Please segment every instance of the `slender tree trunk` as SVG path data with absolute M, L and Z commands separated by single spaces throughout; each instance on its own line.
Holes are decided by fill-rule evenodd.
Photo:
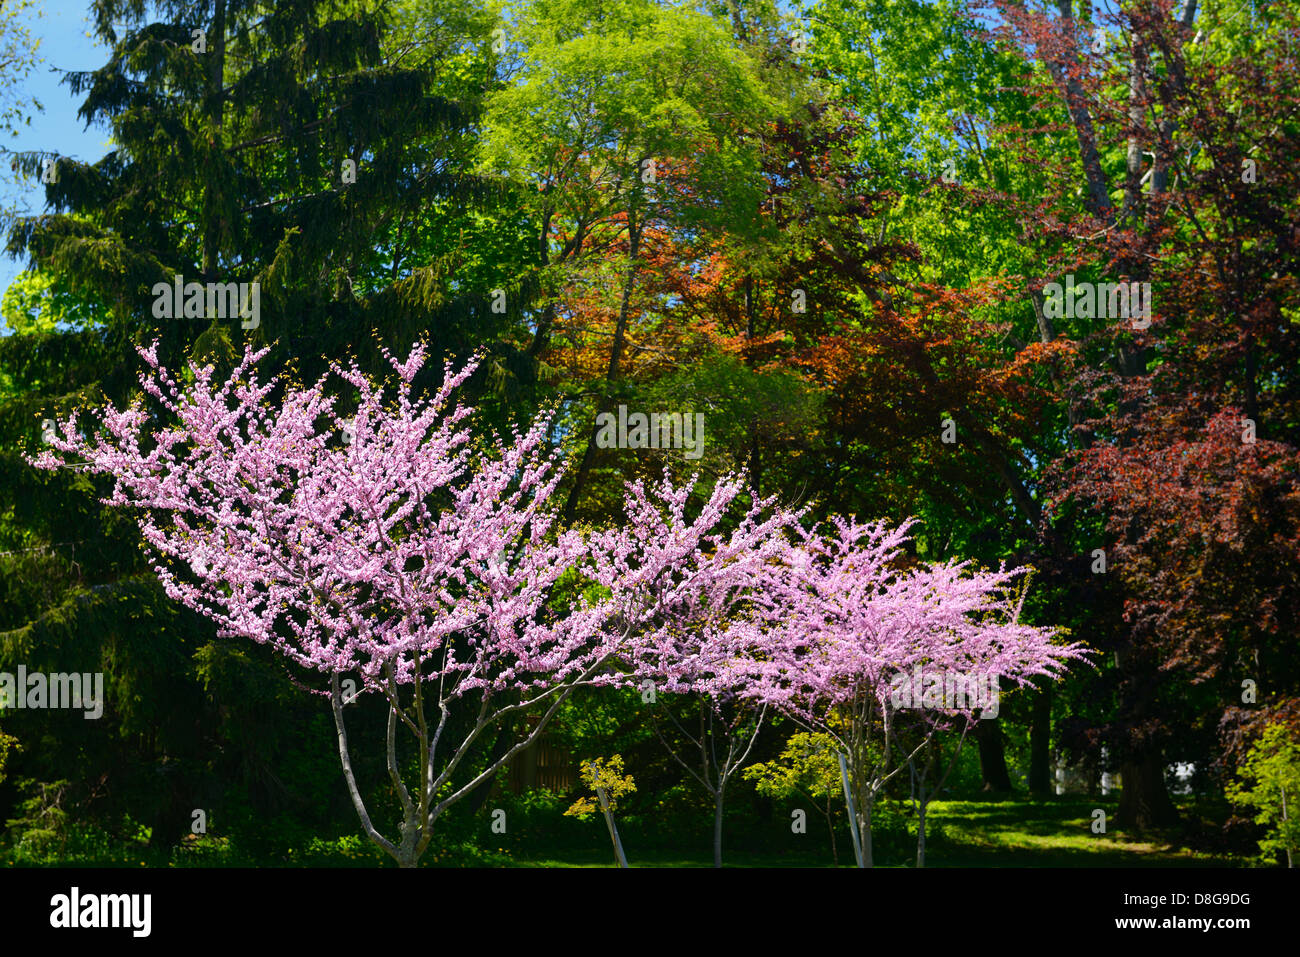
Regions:
M 1123 214 L 1135 214 L 1140 210 L 1143 144 L 1139 137 L 1145 111 L 1147 95 L 1145 80 L 1147 65 L 1147 56 L 1142 37 L 1135 33 L 1132 37 L 1132 61 L 1130 65 L 1128 118 L 1131 129 L 1127 142 Z M 1157 143 L 1157 152 L 1161 147 Z
M 926 834 L 926 807 L 928 802 L 922 800 L 918 806 L 918 838 L 916 864 L 916 868 L 924 868 L 925 864 Z
M 743 43 L 748 43 L 749 39 L 746 27 L 738 0 L 729 0 L 728 4 L 733 30 L 735 37 Z
M 863 820 L 861 813 L 863 790 L 855 767 L 851 782 L 845 754 L 841 753 L 839 759 L 841 774 L 841 781 L 846 804 L 848 822 L 855 853 L 855 858 L 859 867 L 867 866 L 865 862 Z M 854 792 L 856 787 L 858 793 L 856 799 Z
M 874 801 L 874 796 L 865 799 L 863 810 L 860 815 L 860 837 L 862 845 L 862 868 L 874 868 L 871 828 L 872 805 Z
M 337 742 L 343 773 L 350 797 L 365 831 L 372 841 L 401 864 L 403 863 L 397 847 L 381 835 L 374 827 L 356 782 L 352 767 L 346 727 L 343 715 L 343 701 L 338 674 L 331 674 L 331 692 L 330 701 L 337 732 Z
M 628 865 L 617 829 L 613 817 L 604 788 L 598 786 L 596 789 L 602 812 L 608 827 L 619 868 L 627 868 Z
M 1095 132 L 1089 108 L 1087 92 L 1073 71 L 1079 66 L 1071 41 L 1067 62 L 1047 60 L 1046 65 L 1060 88 L 1076 133 L 1087 190 L 1085 205 L 1089 212 L 1100 218 L 1110 218 L 1113 213 L 1108 191 L 1108 184 L 1102 166 Z M 1073 0 L 1057 0 L 1063 30 L 1072 32 L 1074 28 Z
M 833 818 L 833 810 L 832 801 L 833 789 L 828 789 L 826 814 L 834 867 L 838 867 L 838 853 Z
M 1051 790 L 1050 743 L 1052 696 L 1051 686 L 1047 685 L 1038 691 L 1033 700 L 1030 736 L 1030 758 L 1028 786 L 1031 793 L 1037 795 L 1048 795 Z
M 1155 144 L 1155 159 L 1151 173 L 1151 192 L 1153 196 L 1164 193 L 1168 186 L 1170 164 L 1173 160 L 1172 138 L 1177 124 L 1166 116 L 1158 124 L 1159 142 Z M 1180 19 L 1180 31 L 1179 52 L 1193 39 L 1192 25 L 1197 11 L 1197 0 L 1186 0 Z M 1186 91 L 1186 78 L 1180 55 L 1164 57 L 1171 79 L 1175 95 Z
M 724 798 L 725 792 L 721 785 L 715 793 L 715 815 L 713 843 L 714 868 L 722 868 L 722 843 Z

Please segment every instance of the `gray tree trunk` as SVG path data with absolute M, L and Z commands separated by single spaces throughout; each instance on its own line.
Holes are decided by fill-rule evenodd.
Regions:
M 723 826 L 724 792 L 720 787 L 715 793 L 715 815 L 713 845 L 714 868 L 722 868 L 722 840 Z

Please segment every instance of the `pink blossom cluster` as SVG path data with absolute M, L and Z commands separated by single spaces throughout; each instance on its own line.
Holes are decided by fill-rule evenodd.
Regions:
M 148 367 L 139 380 L 152 401 L 104 411 L 84 436 L 74 415 L 31 462 L 46 469 L 69 464 L 113 479 L 108 503 L 133 508 L 167 594 L 216 621 L 222 634 L 272 645 L 295 663 L 328 676 L 345 780 L 368 836 L 401 863 L 410 866 L 428 845 L 437 816 L 482 783 L 538 734 L 574 687 L 654 681 L 664 690 L 751 701 L 759 717 L 769 706 L 834 737 L 846 763 L 846 791 L 855 794 L 855 824 L 869 865 L 871 801 L 891 772 L 890 680 L 915 668 L 1023 683 L 1036 676 L 1056 677 L 1084 649 L 1060 642 L 1054 629 L 1022 623 L 1023 569 L 976 570 L 967 563 L 910 564 L 903 559 L 911 522 L 896 528 L 836 518 L 823 527 L 806 526 L 803 514 L 748 495 L 743 475 L 727 475 L 700 496 L 697 482 L 628 483 L 622 525 L 592 532 L 560 528 L 553 500 L 561 475 L 546 416 L 506 438 L 485 438 L 472 428 L 472 410 L 451 400 L 476 367 L 445 368 L 441 385 L 429 392 L 414 386 L 427 352 L 417 344 L 403 363 L 385 353 L 397 379 L 391 397 L 356 368 L 337 365 L 309 388 L 258 379 L 255 366 L 267 352 L 249 350 L 224 384 L 193 363 L 184 386 L 160 366 L 156 345 L 140 351 Z M 374 826 L 352 770 L 339 677 L 351 674 L 388 701 L 387 767 L 405 812 L 400 840 L 389 840 Z M 534 730 L 463 785 L 445 789 L 485 728 L 530 707 L 544 710 Z M 402 778 L 394 733 L 399 718 L 416 742 L 421 777 L 414 793 Z M 357 415 L 344 422 L 327 387 L 332 375 L 356 393 Z M 444 741 L 449 714 L 460 701 L 475 718 L 463 737 Z M 878 724 L 883 732 L 883 764 L 868 745 Z M 944 720 L 929 714 L 923 744 Z
M 736 522 L 728 516 L 745 491 L 743 475 L 723 476 L 691 515 L 696 483 L 628 484 L 623 525 L 590 534 L 558 530 L 551 498 L 562 475 L 547 441 L 548 419 L 485 448 L 469 427 L 472 410 L 451 401 L 476 367 L 446 368 L 441 386 L 421 398 L 412 393 L 427 352 L 417 344 L 403 363 L 388 355 L 398 380 L 392 401 L 354 366 L 330 371 L 356 390 L 358 410 L 349 424 L 336 414 L 325 376 L 310 387 L 284 387 L 282 400 L 267 402 L 280 384 L 258 380 L 255 366 L 267 351 L 249 351 L 224 384 L 214 384 L 212 367 L 191 366 L 192 383 L 182 386 L 157 362 L 156 346 L 140 351 L 148 366 L 140 383 L 175 423 L 146 435 L 152 417 L 143 402 L 104 411 L 93 438 L 82 437 L 74 415 L 33 463 L 48 468 L 63 464 L 57 451 L 115 480 L 110 503 L 134 508 L 167 594 L 215 620 L 224 634 L 271 644 L 304 667 L 331 674 L 356 671 L 366 685 L 411 683 L 416 672 L 462 694 L 481 688 L 534 687 L 580 679 L 604 683 L 652 677 L 668 691 L 738 692 L 809 720 L 866 693 L 885 703 L 892 675 L 917 666 L 1024 681 L 1034 675 L 1054 676 L 1081 648 L 1054 642 L 1054 630 L 1023 624 L 1011 584 L 1024 570 L 975 571 L 960 562 L 901 568 L 910 522 L 896 528 L 835 518 L 826 533 L 803 526 L 800 515 L 769 500 L 753 502 Z M 571 586 L 557 608 L 557 586 L 570 570 L 597 587 L 598 597 Z
M 254 367 L 267 351 L 249 351 L 224 385 L 214 385 L 212 368 L 191 367 L 194 383 L 183 387 L 158 363 L 155 346 L 140 351 L 151 371 L 141 374 L 141 385 L 176 420 L 173 426 L 146 437 L 150 416 L 142 402 L 102 413 L 102 428 L 91 440 L 79 436 L 75 414 L 33 464 L 47 468 L 60 464 L 55 451 L 78 457 L 86 468 L 115 479 L 109 503 L 138 509 L 140 526 L 167 594 L 217 621 L 223 634 L 270 644 L 303 666 L 332 674 L 357 671 L 365 686 L 411 682 L 416 671 L 460 696 L 476 689 L 565 680 L 592 666 L 607 650 L 594 639 L 608 615 L 606 607 L 576 599 L 563 615 L 548 607 L 556 582 L 588 552 L 579 532 L 555 533 L 549 502 L 560 476 L 548 453 L 545 419 L 487 454 L 469 430 L 470 408 L 450 406 L 452 394 L 475 369 L 447 370 L 441 387 L 424 398 L 413 398 L 412 382 L 426 360 L 423 346 L 416 346 L 403 364 L 389 357 L 399 382 L 393 401 L 355 368 L 331 367 L 360 396 L 356 416 L 349 424 L 336 415 L 323 378 L 309 388 L 287 388 L 273 415 L 266 401 L 278 383 L 259 381 Z
M 1080 643 L 1060 643 L 1057 629 L 1021 622 L 1024 589 L 1015 587 L 1027 569 L 976 570 L 967 562 L 905 564 L 903 550 L 913 521 L 891 528 L 884 522 L 866 523 L 835 517 L 824 532 L 791 524 L 796 539 L 782 555 L 780 569 L 765 576 L 766 606 L 782 610 L 766 619 L 761 637 L 746 654 L 732 658 L 727 669 L 730 681 L 739 694 L 773 705 L 809 726 L 825 729 L 838 710 L 858 710 L 870 700 L 878 715 L 889 712 L 891 687 L 897 675 L 919 666 L 928 672 L 960 673 L 970 679 L 1005 678 L 1021 686 L 1034 676 L 1059 677 L 1068 661 L 1086 655 Z

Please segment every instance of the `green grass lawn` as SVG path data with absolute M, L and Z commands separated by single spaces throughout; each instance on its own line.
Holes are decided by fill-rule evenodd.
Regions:
M 1055 800 L 997 800 L 935 801 L 930 807 L 926 867 L 1237 867 L 1249 865 L 1251 859 L 1233 854 L 1197 852 L 1179 846 L 1179 833 L 1128 835 L 1114 827 L 1115 802 L 1072 798 Z M 831 858 L 825 832 L 810 827 L 805 849 L 765 847 L 743 836 L 724 841 L 724 865 L 747 867 L 831 867 Z M 711 867 L 709 845 L 702 842 L 697 854 L 691 849 L 645 849 L 624 835 L 624 844 L 631 866 L 678 867 Z M 614 867 L 609 843 L 590 850 L 532 856 L 514 851 L 510 856 L 518 867 Z M 898 844 L 877 853 L 877 866 L 913 866 L 915 853 L 914 838 L 911 848 Z M 1104 835 L 1091 832 L 1092 811 L 1099 807 L 1106 811 L 1109 824 Z M 852 851 L 846 832 L 839 843 L 840 866 L 852 866 Z M 1202 818 L 1197 808 L 1183 807 L 1184 816 L 1192 823 Z
M 1248 859 L 1231 855 L 1196 852 L 1179 846 L 1178 834 L 1167 833 L 1128 834 L 1113 825 L 1117 805 L 1107 801 L 1073 799 L 1058 801 L 935 801 L 929 818 L 944 832 L 940 840 L 927 848 L 927 866 L 1060 867 L 1149 867 L 1244 866 Z M 1100 807 L 1107 812 L 1107 833 L 1092 833 L 1093 810 Z M 1185 816 L 1194 819 L 1194 811 L 1184 807 Z
M 929 808 L 927 867 L 1243 867 L 1256 862 L 1250 856 L 1187 847 L 1218 847 L 1226 808 L 1221 805 L 1181 805 L 1184 824 L 1177 832 L 1131 835 L 1113 826 L 1116 805 L 1113 799 L 1073 798 L 935 801 Z M 392 866 L 391 862 L 359 834 L 316 841 L 271 854 L 238 847 L 228 838 L 195 838 L 171 853 L 147 850 L 143 831 L 134 842 L 88 837 L 39 858 L 15 861 L 10 853 L 0 852 L 0 865 L 191 867 L 266 866 L 350 867 Z M 444 833 L 442 843 L 436 840 L 420 863 L 428 867 L 614 867 L 612 851 L 603 822 L 597 818 L 574 830 L 575 821 L 545 816 L 489 840 L 465 841 L 472 829 Z M 779 813 L 768 822 L 731 826 L 724 834 L 724 865 L 735 867 L 832 867 L 829 835 L 823 822 L 809 819 L 807 833 L 795 834 Z M 625 850 L 633 867 L 712 867 L 710 821 L 702 813 L 697 826 L 693 817 L 669 829 L 657 818 L 631 818 L 619 822 Z M 876 867 L 913 867 L 916 837 L 905 806 L 895 803 L 882 812 L 875 835 Z M 840 867 L 852 866 L 854 854 L 842 819 L 837 834 Z M 1098 806 L 1106 811 L 1109 825 L 1105 834 L 1092 833 L 1092 813 Z

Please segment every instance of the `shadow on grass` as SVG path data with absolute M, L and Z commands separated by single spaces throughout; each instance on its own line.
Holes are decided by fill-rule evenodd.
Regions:
M 1036 799 L 937 801 L 930 805 L 926 867 L 1041 868 L 1243 867 L 1251 863 L 1247 857 L 1225 853 L 1206 853 L 1186 849 L 1182 830 L 1129 834 L 1113 825 L 1118 803 L 1115 799 Z M 831 867 L 829 849 L 810 842 L 807 852 L 767 850 L 741 838 L 729 841 L 723 856 L 726 867 Z M 610 851 L 595 848 L 513 856 L 514 864 L 521 867 L 614 867 Z M 632 867 L 711 867 L 711 857 L 688 848 L 640 848 L 625 841 Z M 907 851 L 878 854 L 878 867 L 914 866 L 914 847 Z M 1093 833 L 1094 810 L 1106 812 L 1106 833 Z M 853 857 L 846 838 L 840 849 L 840 866 L 850 866 Z M 1191 821 L 1199 818 L 1199 808 L 1180 808 Z
M 1221 806 L 1189 803 L 1179 807 L 1187 824 L 1176 831 L 1129 834 L 1113 825 L 1118 802 L 1111 798 L 1073 798 L 952 800 L 932 802 L 928 814 L 927 866 L 972 868 L 1249 867 L 1253 859 L 1236 853 L 1189 850 L 1193 837 L 1220 834 L 1225 812 Z M 99 839 L 83 854 L 53 855 L 40 860 L 18 861 L 0 851 L 0 865 L 8 866 L 287 867 L 360 867 L 393 866 L 386 857 L 357 834 L 326 840 L 317 839 L 279 855 L 251 854 L 222 839 L 187 840 L 187 847 L 160 856 L 142 846 L 109 846 Z M 555 832 L 543 825 L 518 834 L 494 836 L 492 847 L 451 839 L 431 847 L 421 867 L 615 867 L 612 852 L 604 833 L 595 830 L 587 847 L 556 840 Z M 779 821 L 775 831 L 759 826 L 729 828 L 724 845 L 724 866 L 753 868 L 824 868 L 833 866 L 827 835 L 814 828 L 796 837 Z M 705 868 L 713 866 L 709 836 L 704 828 L 660 831 L 661 822 L 628 827 L 623 840 L 632 867 Z M 893 831 L 877 833 L 877 867 L 913 867 L 916 843 L 911 817 L 892 806 Z M 853 866 L 852 847 L 845 827 L 839 837 L 839 867 Z M 1094 810 L 1106 812 L 1106 833 L 1093 833 Z

